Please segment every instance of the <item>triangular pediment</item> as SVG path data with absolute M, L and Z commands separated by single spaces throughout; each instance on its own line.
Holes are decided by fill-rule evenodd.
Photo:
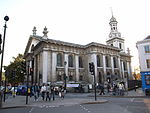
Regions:
M 29 38 L 28 42 L 26 46 L 26 48 L 24 54 L 24 55 L 28 55 L 27 54 L 32 52 L 32 47 L 37 45 L 42 39 L 40 38 L 43 38 L 39 36 L 35 36 L 31 35 Z

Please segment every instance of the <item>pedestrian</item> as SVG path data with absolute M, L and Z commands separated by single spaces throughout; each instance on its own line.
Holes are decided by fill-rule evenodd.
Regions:
M 107 85 L 107 93 L 111 92 L 110 91 L 110 87 L 111 89 L 109 82 Z
M 61 92 L 61 98 L 64 99 L 65 93 L 64 87 L 62 87 Z
M 119 88 L 119 95 L 123 96 L 124 94 L 124 86 L 122 82 L 120 82 L 118 86 Z
M 47 84 L 46 89 L 46 102 L 48 98 L 50 102 L 51 98 L 51 88 L 49 84 Z
M 38 101 L 38 99 L 39 87 L 37 83 L 33 85 L 33 90 L 34 100 L 37 101 Z
M 46 90 L 46 87 L 44 83 L 41 88 L 41 93 L 42 99 L 44 102 Z
M 104 87 L 101 83 L 100 86 L 100 94 L 98 95 L 103 95 L 101 94 L 105 95 L 104 91 Z

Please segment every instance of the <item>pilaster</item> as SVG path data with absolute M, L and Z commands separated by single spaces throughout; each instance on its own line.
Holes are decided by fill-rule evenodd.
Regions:
M 76 81 L 79 81 L 79 56 L 77 54 L 75 57 L 75 64 L 76 68 L 75 66 L 76 72 Z
M 53 82 L 56 81 L 56 61 L 57 57 L 55 52 L 52 52 L 52 68 L 51 66 L 52 70 L 52 76 L 51 77 Z
M 48 70 L 48 61 L 47 63 L 48 59 L 48 51 L 43 51 L 43 67 L 42 65 L 43 69 L 43 83 L 47 83 L 47 79 L 48 73 L 47 74 Z

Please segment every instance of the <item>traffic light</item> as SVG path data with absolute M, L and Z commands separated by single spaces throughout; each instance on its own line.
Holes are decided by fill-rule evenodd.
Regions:
M 24 74 L 26 74 L 26 63 L 27 62 L 23 61 L 21 63 L 21 68 Z
M 96 74 L 95 73 L 95 70 L 94 63 L 92 62 L 90 63 L 89 64 L 89 69 L 92 75 Z

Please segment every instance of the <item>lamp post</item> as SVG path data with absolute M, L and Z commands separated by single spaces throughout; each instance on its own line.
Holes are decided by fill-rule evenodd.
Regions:
M 0 89 L 1 87 L 2 85 L 2 71 L 3 63 L 4 51 L 5 41 L 6 31 L 7 25 L 6 24 L 9 19 L 8 15 L 7 17 L 6 15 L 4 18 L 5 21 L 4 28 L 3 43 L 2 46 L 3 44 L 1 54 L 2 54 L 1 57 L 1 62 L 0 73 Z M 2 108 L 2 93 L 1 89 L 0 90 L 0 108 Z
M 67 62 L 65 60 L 64 65 L 64 89 L 66 92 L 66 77 L 67 79 L 66 72 L 66 66 Z

